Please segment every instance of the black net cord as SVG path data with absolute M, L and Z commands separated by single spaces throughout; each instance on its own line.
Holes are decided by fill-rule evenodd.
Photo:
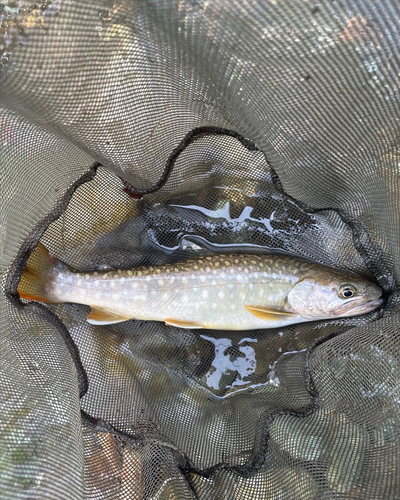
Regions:
M 304 371 L 306 383 L 306 387 L 311 397 L 311 403 L 305 408 L 298 410 L 288 410 L 282 409 L 267 411 L 261 415 L 258 422 L 252 456 L 248 462 L 239 466 L 234 466 L 226 462 L 222 462 L 206 469 L 199 469 L 175 446 L 167 440 L 162 441 L 160 436 L 155 437 L 158 444 L 165 446 L 172 450 L 176 459 L 176 463 L 189 484 L 192 491 L 195 491 L 190 474 L 195 474 L 205 478 L 211 478 L 221 470 L 232 472 L 244 478 L 249 478 L 258 473 L 264 462 L 267 449 L 271 425 L 277 417 L 284 416 L 291 416 L 302 418 L 309 416 L 321 405 L 321 399 L 313 384 L 311 373 L 310 362 L 311 357 L 315 349 L 324 342 L 347 330 L 347 328 L 339 332 L 318 338 L 311 347 L 307 350 Z M 129 433 L 116 429 L 115 427 L 101 419 L 93 417 L 83 410 L 81 410 L 83 420 L 92 428 L 97 431 L 106 432 L 135 446 L 141 445 L 144 441 L 142 437 L 137 436 L 133 433 Z M 154 440 L 151 438 L 146 438 L 146 442 Z
M 159 180 L 151 186 L 142 190 L 134 187 L 126 181 L 124 181 L 125 191 L 134 198 L 137 198 L 147 194 L 153 193 L 161 189 L 167 182 L 172 172 L 177 159 L 182 152 L 196 139 L 207 136 L 223 135 L 232 137 L 238 140 L 244 147 L 250 151 L 259 151 L 255 144 L 238 133 L 232 130 L 214 126 L 204 126 L 195 128 L 188 132 L 171 154 L 168 159 Z
M 46 317 L 59 331 L 68 348 L 77 369 L 80 397 L 84 396 L 88 389 L 88 378 L 81 361 L 79 351 L 67 329 L 57 316 L 42 305 L 34 302 L 24 305 L 18 295 L 17 286 L 28 259 L 48 226 L 64 212 L 75 191 L 80 185 L 93 179 L 100 164 L 95 162 L 89 172 L 85 174 L 70 188 L 54 210 L 37 226 L 21 247 L 17 257 L 12 265 L 6 281 L 6 293 L 9 300 L 17 307 L 30 307 Z M 313 413 L 320 404 L 320 398 L 313 385 L 310 368 L 310 357 L 315 348 L 327 340 L 349 329 L 348 327 L 341 331 L 329 336 L 321 337 L 307 351 L 305 370 L 306 386 L 311 398 L 310 405 L 297 411 L 282 409 L 267 411 L 260 417 L 252 454 L 248 462 L 237 467 L 223 462 L 202 470 L 195 467 L 191 461 L 171 443 L 166 440 L 162 444 L 172 449 L 176 457 L 177 463 L 189 484 L 191 472 L 207 478 L 211 477 L 222 469 L 233 472 L 243 477 L 251 477 L 259 471 L 265 459 L 271 425 L 277 417 L 287 415 L 303 418 Z M 332 208 L 317 209 L 297 201 L 285 192 L 278 176 L 267 159 L 275 188 L 285 197 L 291 200 L 308 213 L 314 213 L 332 210 L 338 214 L 343 222 L 351 229 L 355 246 L 369 268 L 373 273 L 386 293 L 396 294 L 399 288 L 384 262 L 383 255 L 374 243 L 363 224 L 338 209 Z M 193 129 L 187 133 L 170 155 L 159 179 L 154 185 L 142 190 L 133 187 L 125 181 L 125 187 L 134 198 L 157 191 L 166 184 L 178 157 L 195 139 L 209 135 L 225 135 L 235 138 L 250 151 L 259 151 L 255 144 L 234 131 L 218 127 L 205 126 Z M 108 423 L 81 410 L 82 418 L 93 428 L 110 433 L 117 438 L 125 440 L 136 446 L 143 443 L 143 437 L 120 431 Z M 378 311 L 370 313 L 370 322 L 379 318 L 382 313 Z M 160 435 L 156 440 L 160 444 Z
M 34 229 L 25 241 L 20 249 L 16 258 L 12 264 L 8 273 L 5 286 L 5 295 L 16 308 L 28 308 L 47 319 L 59 332 L 69 351 L 76 368 L 79 386 L 79 392 L 80 398 L 84 396 L 88 389 L 88 378 L 80 357 L 79 350 L 68 330 L 59 318 L 45 306 L 37 302 L 30 302 L 27 304 L 23 304 L 17 291 L 18 284 L 29 257 L 38 245 L 40 239 L 51 223 L 58 219 L 64 212 L 77 188 L 83 184 L 90 181 L 95 177 L 99 164 L 95 163 L 90 167 L 89 171 L 79 178 L 67 191 L 63 197 L 56 206 Z

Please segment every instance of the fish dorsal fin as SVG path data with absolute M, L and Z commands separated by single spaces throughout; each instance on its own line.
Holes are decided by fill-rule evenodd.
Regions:
M 267 321 L 282 320 L 286 317 L 287 319 L 295 316 L 295 314 L 278 308 L 269 307 L 255 306 L 245 305 L 246 310 L 255 316 L 259 318 Z
M 121 322 L 126 321 L 132 318 L 97 307 L 91 306 L 91 311 L 87 317 L 87 321 L 91 324 L 98 325 L 113 324 Z
M 165 319 L 165 324 L 169 326 L 174 326 L 182 328 L 193 329 L 200 329 L 205 328 L 201 324 L 194 322 L 182 320 L 167 318 L 169 319 Z

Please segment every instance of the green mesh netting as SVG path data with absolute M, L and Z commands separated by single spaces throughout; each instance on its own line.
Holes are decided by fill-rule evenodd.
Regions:
M 1 499 L 318 499 L 400 499 L 400 380 L 397 277 L 400 258 L 399 110 L 400 94 L 400 5 L 393 1 L 197 0 L 34 1 L 0 0 L 0 258 L 2 285 L 0 300 L 1 349 L 0 482 Z M 240 332 L 185 330 L 154 322 L 132 321 L 105 327 L 87 324 L 88 307 L 74 304 L 48 305 L 19 300 L 16 288 L 25 262 L 40 240 L 60 259 L 78 269 L 98 270 L 160 264 L 218 252 L 287 253 L 375 278 L 385 291 L 385 307 L 364 317 L 302 324 L 281 329 Z M 201 126 L 204 133 L 190 137 Z

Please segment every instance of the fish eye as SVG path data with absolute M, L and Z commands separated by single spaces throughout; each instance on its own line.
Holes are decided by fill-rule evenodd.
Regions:
M 349 284 L 344 284 L 339 287 L 338 296 L 343 299 L 347 299 L 352 297 L 356 294 L 357 290 L 356 289 L 353 285 Z

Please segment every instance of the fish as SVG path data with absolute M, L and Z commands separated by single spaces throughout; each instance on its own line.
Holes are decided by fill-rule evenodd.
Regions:
M 382 291 L 379 286 L 354 273 L 325 266 L 321 264 L 284 255 L 219 254 L 199 257 L 177 263 L 143 267 L 124 270 L 78 271 L 50 255 L 47 249 L 40 243 L 29 259 L 23 272 L 17 289 L 21 298 L 51 303 L 75 303 L 89 305 L 91 309 L 86 321 L 96 325 L 113 324 L 133 319 L 163 322 L 167 325 L 190 329 L 243 330 L 277 328 L 304 322 L 349 317 L 368 313 L 382 305 Z

